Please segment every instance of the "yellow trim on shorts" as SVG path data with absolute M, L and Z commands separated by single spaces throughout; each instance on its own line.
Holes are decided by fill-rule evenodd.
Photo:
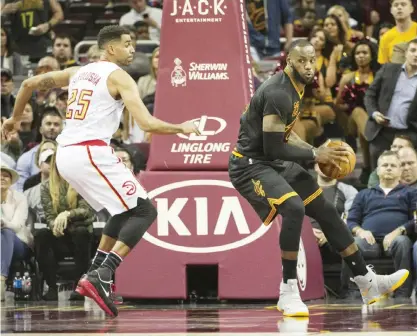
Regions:
M 319 189 L 312 194 L 303 201 L 304 205 L 305 206 L 306 206 L 319 196 L 323 191 L 320 187 Z
M 274 206 L 278 206 L 284 202 L 288 199 L 294 196 L 295 196 L 299 195 L 294 191 L 287 193 L 277 199 L 275 198 L 268 198 L 268 201 L 271 207 L 270 213 L 263 223 L 265 226 L 269 225 L 275 216 L 277 211 L 276 207 Z
M 232 154 L 235 155 L 237 157 L 241 158 L 244 156 L 238 152 L 234 150 L 233 149 Z

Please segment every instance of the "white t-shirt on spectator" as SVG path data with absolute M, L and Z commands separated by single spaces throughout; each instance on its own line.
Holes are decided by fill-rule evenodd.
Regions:
M 153 19 L 161 28 L 162 20 L 162 10 L 158 8 L 154 8 L 149 6 L 148 5 L 143 12 L 139 13 L 133 9 L 129 12 L 123 15 L 120 19 L 119 25 L 132 25 L 138 21 L 143 21 L 143 15 L 148 14 L 151 19 Z M 153 27 L 149 27 L 150 40 L 160 41 L 160 30 Z

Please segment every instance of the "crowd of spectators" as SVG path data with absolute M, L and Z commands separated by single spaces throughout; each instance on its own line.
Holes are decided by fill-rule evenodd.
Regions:
M 323 175 L 316 165 L 314 172 L 326 198 L 332 201 L 352 232 L 359 247 L 367 259 L 392 258 L 394 269 L 406 268 L 417 273 L 416 213 L 417 197 L 417 20 L 417 0 L 352 0 L 346 1 L 310 0 L 282 0 L 268 1 L 246 0 L 248 26 L 251 42 L 255 83 L 259 87 L 272 73 L 260 71 L 264 63 L 285 67 L 286 48 L 296 38 L 308 38 L 316 50 L 317 69 L 314 86 L 306 88 L 301 116 L 294 129 L 303 140 L 318 146 L 330 138 L 340 138 L 349 143 L 360 158 L 358 168 L 360 172 L 347 181 L 332 180 Z M 64 127 L 68 92 L 63 88 L 46 92 L 37 90 L 25 108 L 20 130 L 1 140 L 1 227 L 2 251 L 1 298 L 4 299 L 5 284 L 12 259 L 22 259 L 30 253 L 35 253 L 48 288 L 44 300 L 57 300 L 56 262 L 69 254 L 74 257 L 77 276 L 87 270 L 93 248 L 92 241 L 93 224 L 96 215 L 87 203 L 58 174 L 55 165 L 56 138 Z M 86 59 L 74 58 L 74 46 L 86 37 L 74 29 L 80 16 L 90 17 L 90 12 L 71 12 L 88 3 L 69 0 L 2 0 L 1 55 L 1 122 L 12 114 L 17 88 L 24 77 L 97 61 L 101 55 L 96 43 L 89 48 Z M 94 1 L 102 6 L 101 17 L 96 17 L 92 31 L 101 24 L 118 23 L 129 27 L 136 49 L 133 63 L 124 69 L 137 81 L 139 94 L 152 114 L 154 105 L 159 59 L 158 44 L 162 27 L 163 1 L 130 0 Z M 112 145 L 120 159 L 136 173 L 146 166 L 146 156 L 135 144 L 151 142 L 151 138 L 136 125 L 126 110 L 119 129 L 113 136 Z M 335 256 L 317 222 L 313 222 L 313 230 L 324 259 Z M 47 228 L 33 232 L 26 225 L 29 208 L 35 212 L 37 222 L 48 224 Z M 397 295 L 409 297 L 413 289 L 412 278 Z M 342 283 L 348 285 L 349 272 L 342 264 Z M 144 48 L 143 41 L 156 43 Z M 74 291 L 70 298 L 80 299 Z

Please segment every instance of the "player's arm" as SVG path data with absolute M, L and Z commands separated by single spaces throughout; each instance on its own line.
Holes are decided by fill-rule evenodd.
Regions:
M 47 73 L 31 77 L 23 81 L 16 98 L 13 113 L 11 117 L 12 121 L 16 123 L 20 122 L 23 112 L 25 107 L 32 95 L 34 90 L 45 91 L 55 88 L 63 87 L 68 85 L 71 77 L 80 67 L 72 67 L 61 71 L 54 71 Z
M 263 115 L 263 145 L 265 157 L 272 161 L 279 159 L 286 161 L 296 161 L 315 160 L 322 163 L 331 163 L 338 167 L 336 160 L 340 159 L 347 162 L 348 151 L 342 147 L 330 148 L 326 146 L 322 146 L 316 150 L 310 146 L 310 148 L 300 147 L 290 143 L 285 143 L 285 125 L 283 118 L 292 113 L 292 105 L 288 95 L 282 91 L 272 90 L 265 93 L 265 99 Z
M 173 124 L 162 121 L 152 116 L 140 98 L 136 83 L 134 81 L 124 70 L 116 70 L 109 76 L 110 84 L 115 86 L 123 101 L 127 109 L 141 129 L 146 132 L 165 134 L 190 133 L 190 126 L 189 123 L 179 124 Z M 196 127 L 191 133 L 198 133 Z
M 293 143 L 285 143 L 285 128 L 286 126 L 284 118 L 292 113 L 292 104 L 288 95 L 288 94 L 283 91 L 274 90 L 265 91 L 264 101 L 263 120 L 263 141 L 264 153 L 267 158 L 272 161 L 278 159 L 289 161 L 309 160 L 313 160 L 315 155 L 311 147 L 309 148 L 305 148 L 294 145 L 294 136 L 292 142 Z
M 291 146 L 292 145 L 302 148 L 310 149 L 310 150 L 314 149 L 314 147 L 303 140 L 292 130 L 289 136 L 288 142 Z

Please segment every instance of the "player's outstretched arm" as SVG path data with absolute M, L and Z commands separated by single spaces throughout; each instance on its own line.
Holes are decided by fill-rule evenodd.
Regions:
M 72 67 L 61 71 L 55 71 L 31 77 L 23 81 L 18 93 L 16 99 L 12 116 L 3 124 L 3 131 L 6 133 L 14 130 L 18 130 L 21 118 L 25 107 L 33 93 L 34 90 L 45 91 L 54 88 L 63 87 L 68 85 L 71 77 L 80 67 Z
M 198 134 L 199 132 L 196 126 L 192 122 L 187 122 L 180 124 L 173 124 L 165 122 L 152 116 L 140 98 L 137 86 L 133 79 L 124 70 L 116 70 L 109 77 L 109 83 L 110 89 L 114 86 L 123 100 L 126 107 L 140 128 L 144 131 L 152 133 L 166 134 L 187 133 L 194 133 Z

